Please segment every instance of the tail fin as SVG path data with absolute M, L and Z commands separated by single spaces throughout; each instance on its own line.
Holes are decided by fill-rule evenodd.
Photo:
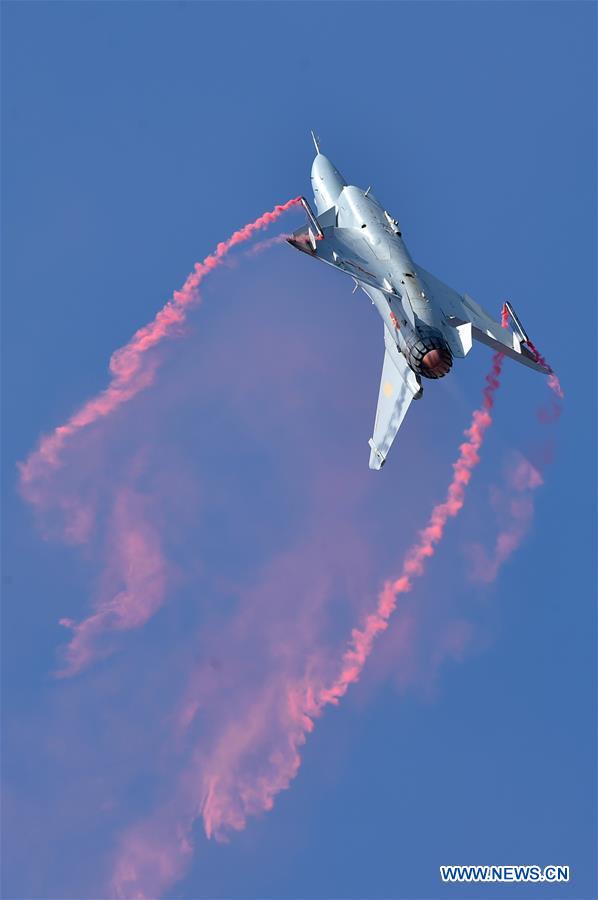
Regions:
M 507 323 L 509 316 L 515 327 L 521 340 L 526 343 L 529 343 L 529 338 L 519 318 L 509 301 L 505 301 L 504 306 L 507 314 Z

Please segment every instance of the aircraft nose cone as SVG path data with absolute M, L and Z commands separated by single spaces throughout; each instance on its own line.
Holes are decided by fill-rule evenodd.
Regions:
M 318 213 L 323 212 L 333 206 L 346 184 L 344 178 L 327 157 L 319 153 L 315 158 L 312 167 L 311 178 L 313 191 Z
M 422 367 L 429 376 L 438 378 L 447 374 L 451 367 L 451 358 L 447 351 L 440 349 L 433 349 L 426 353 L 422 360 Z

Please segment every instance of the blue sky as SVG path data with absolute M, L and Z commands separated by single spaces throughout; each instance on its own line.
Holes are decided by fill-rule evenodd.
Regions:
M 94 443 L 80 445 L 65 478 L 68 490 L 104 497 L 142 455 L 148 462 L 138 496 L 153 498 L 148 517 L 159 524 L 172 572 L 166 604 L 143 629 L 118 635 L 112 654 L 72 680 L 52 677 L 67 635 L 57 620 L 87 616 L 101 583 L 101 540 L 81 550 L 44 538 L 17 491 L 16 463 L 107 380 L 107 359 L 154 313 L 217 242 L 276 203 L 308 191 L 314 127 L 324 149 L 349 181 L 367 187 L 399 218 L 415 260 L 492 310 L 508 297 L 560 376 L 567 398 L 560 422 L 544 430 L 534 416 L 547 394 L 543 381 L 521 367 L 506 365 L 496 413 L 463 513 L 404 607 L 417 625 L 406 644 L 399 620 L 383 638 L 355 691 L 317 722 L 292 787 L 225 844 L 206 840 L 196 823 L 194 859 L 166 893 L 172 898 L 433 898 L 466 894 L 438 883 L 440 863 L 570 864 L 574 878 L 568 886 L 469 887 L 467 897 L 596 898 L 596 626 L 595 616 L 596 460 L 596 6 L 589 3 L 175 3 L 3 4 L 3 411 L 4 558 L 3 573 L 4 893 L 6 897 L 102 897 L 120 838 L 134 823 L 161 816 L 182 766 L 168 734 L 189 673 L 211 667 L 230 719 L 244 708 L 243 684 L 226 688 L 228 671 L 245 672 L 249 686 L 262 663 L 255 645 L 229 630 L 241 610 L 247 635 L 260 635 L 259 610 L 292 641 L 318 591 L 329 591 L 321 644 L 337 650 L 444 492 L 463 428 L 479 397 L 490 354 L 480 346 L 412 410 L 387 466 L 378 477 L 366 469 L 382 354 L 381 327 L 368 302 L 337 274 L 281 246 L 212 275 L 185 332 L 164 351 L 157 381 Z M 464 549 L 475 539 L 491 546 L 497 527 L 491 498 L 513 451 L 537 461 L 550 443 L 552 456 L 525 541 L 491 586 L 470 581 Z M 445 629 L 466 621 L 473 635 L 461 654 L 442 654 Z

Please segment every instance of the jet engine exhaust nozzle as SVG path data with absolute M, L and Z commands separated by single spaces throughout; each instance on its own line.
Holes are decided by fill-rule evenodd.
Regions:
M 452 366 L 452 354 L 448 346 L 440 335 L 432 334 L 421 335 L 409 348 L 409 362 L 412 368 L 421 376 L 432 379 L 440 378 L 448 374 Z
M 452 359 L 450 351 L 442 349 L 433 349 L 426 354 L 422 361 L 422 374 L 428 377 L 438 378 L 442 377 L 448 373 L 452 365 Z

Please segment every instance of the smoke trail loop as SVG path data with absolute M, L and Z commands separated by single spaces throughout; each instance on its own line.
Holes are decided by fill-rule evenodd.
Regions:
M 270 682 L 267 689 L 274 694 L 249 705 L 247 719 L 235 720 L 236 729 L 230 742 L 227 735 L 188 772 L 185 782 L 199 801 L 195 809 L 202 818 L 206 836 L 221 839 L 229 832 L 245 827 L 247 816 L 272 808 L 276 794 L 289 786 L 300 765 L 299 751 L 326 706 L 338 704 L 353 683 L 358 681 L 378 636 L 386 630 L 401 595 L 411 591 L 416 578 L 424 573 L 426 563 L 434 554 L 450 519 L 458 515 L 464 503 L 467 487 L 480 458 L 480 451 L 487 431 L 491 424 L 496 393 L 500 385 L 503 353 L 493 355 L 491 368 L 486 377 L 480 406 L 474 411 L 453 467 L 453 474 L 444 499 L 434 507 L 426 524 L 407 553 L 398 577 L 386 581 L 378 595 L 375 607 L 353 631 L 341 657 L 338 673 L 329 680 L 329 661 L 313 653 L 299 678 L 294 676 L 280 684 Z M 540 473 L 529 465 L 516 467 L 511 475 L 517 495 L 509 509 L 519 522 L 518 533 L 499 538 L 496 550 L 498 565 L 513 551 L 524 533 L 529 519 L 529 493 L 541 483 Z M 280 728 L 256 772 L 255 754 L 270 733 L 264 722 L 271 723 L 274 717 Z M 248 742 L 247 737 L 253 729 L 256 733 Z
M 151 322 L 139 329 L 127 344 L 113 353 L 109 365 L 111 380 L 108 387 L 91 399 L 72 415 L 68 421 L 40 440 L 38 447 L 25 461 L 19 464 L 21 490 L 26 499 L 35 504 L 42 503 L 42 497 L 34 485 L 48 476 L 60 463 L 60 455 L 68 439 L 77 432 L 109 414 L 149 385 L 154 380 L 155 368 L 141 370 L 145 354 L 180 327 L 186 318 L 188 308 L 198 300 L 198 289 L 205 276 L 219 266 L 232 248 L 248 240 L 258 231 L 273 223 L 286 211 L 301 201 L 296 197 L 264 213 L 255 220 L 235 232 L 225 241 L 219 243 L 215 251 L 196 264 L 180 290 L 176 291 Z
M 190 308 L 199 301 L 198 290 L 204 278 L 221 264 L 233 248 L 251 238 L 259 231 L 277 220 L 284 212 L 300 202 L 298 197 L 277 206 L 235 232 L 201 262 L 197 262 L 180 290 L 175 291 L 153 320 L 137 330 L 128 343 L 113 353 L 109 363 L 110 381 L 107 387 L 89 400 L 63 424 L 41 439 L 37 447 L 24 462 L 18 463 L 21 494 L 39 513 L 60 515 L 60 536 L 71 543 L 83 544 L 90 541 L 99 506 L 89 500 L 89 493 L 98 492 L 98 487 L 88 475 L 87 461 L 100 455 L 102 440 L 95 432 L 90 435 L 84 453 L 78 443 L 68 459 L 73 463 L 67 470 L 63 456 L 68 442 L 83 429 L 107 417 L 153 382 L 159 365 L 158 357 L 147 353 L 165 339 L 179 333 Z M 93 612 L 79 622 L 63 617 L 59 622 L 71 630 L 71 639 L 64 653 L 64 665 L 57 674 L 61 677 L 71 676 L 97 658 L 112 651 L 106 640 L 107 633 L 140 628 L 155 614 L 164 602 L 171 571 L 162 553 L 162 543 L 142 494 L 136 496 L 131 481 L 119 486 L 113 480 L 102 502 L 107 509 L 107 528 L 112 537 L 105 540 L 102 585 L 95 598 Z M 65 477 L 57 477 L 57 470 L 62 466 Z M 70 492 L 65 491 L 65 482 L 70 485 Z

